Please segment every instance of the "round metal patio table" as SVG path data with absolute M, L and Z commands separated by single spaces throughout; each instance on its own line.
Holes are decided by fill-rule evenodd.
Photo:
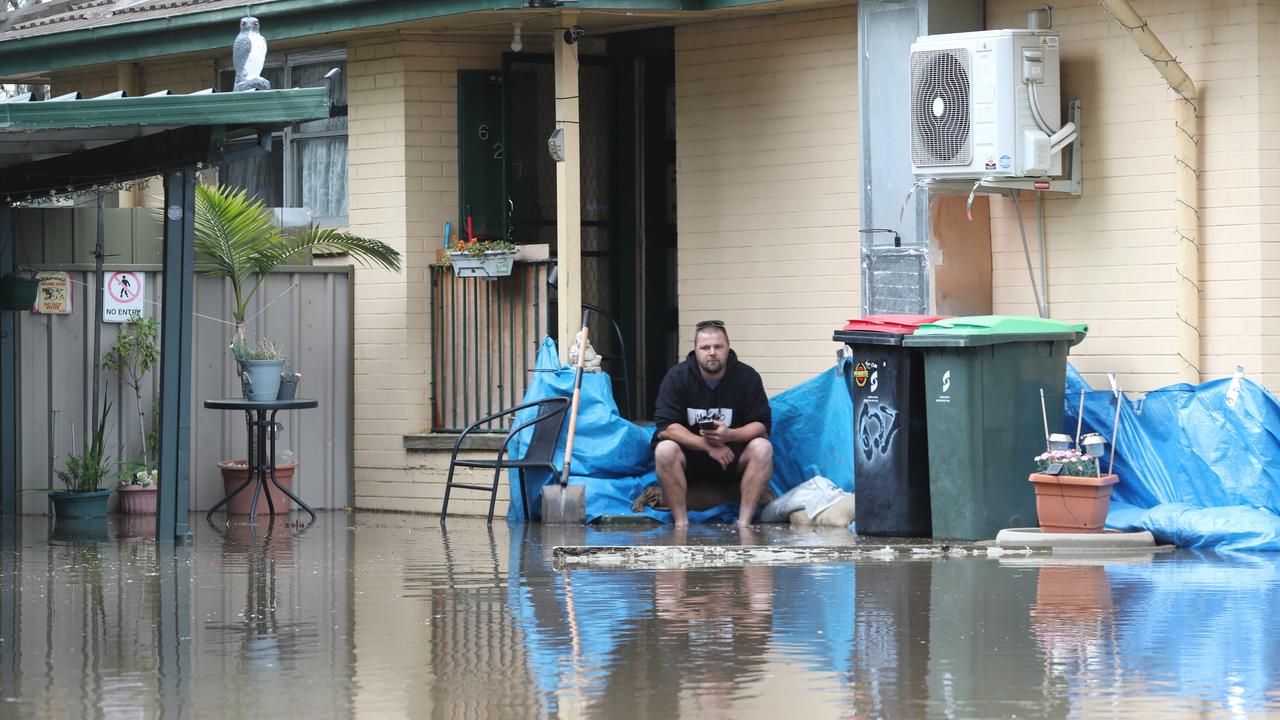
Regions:
M 302 399 L 255 401 L 239 398 L 205 400 L 204 405 L 208 409 L 244 411 L 246 415 L 249 453 L 248 464 L 248 477 L 241 485 L 219 501 L 206 515 L 207 520 L 233 497 L 254 483 L 253 498 L 250 505 L 249 522 L 254 524 L 259 495 L 265 495 L 269 509 L 273 515 L 275 510 L 271 496 L 265 486 L 268 479 L 290 499 L 309 514 L 313 522 L 316 518 L 314 511 L 289 489 L 283 486 L 276 477 L 275 466 L 276 436 L 276 415 L 281 410 L 298 410 L 318 407 L 318 401 L 314 399 Z

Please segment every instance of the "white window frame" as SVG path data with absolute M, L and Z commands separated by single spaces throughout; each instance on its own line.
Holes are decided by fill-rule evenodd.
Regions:
M 273 133 L 273 142 L 281 142 L 283 149 L 282 201 L 289 207 L 296 190 L 293 170 L 296 152 L 293 141 L 319 138 L 338 137 L 350 138 L 348 130 L 316 131 L 300 131 L 294 125 Z M 264 67 L 283 69 L 283 87 L 274 89 L 292 88 L 293 68 L 299 65 L 313 65 L 328 62 L 342 62 L 345 71 L 347 56 L 346 47 L 338 47 L 268 54 Z M 312 217 L 312 223 L 324 227 L 342 227 L 348 224 L 350 216 L 333 216 L 329 217 Z M 221 60 L 217 66 L 217 75 L 220 86 L 223 72 L 234 72 L 234 65 L 228 60 Z M 348 179 L 347 195 L 349 200 L 350 184 Z

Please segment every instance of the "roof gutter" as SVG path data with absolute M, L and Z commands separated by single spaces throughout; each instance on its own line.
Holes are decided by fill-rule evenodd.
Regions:
M 524 6 L 523 0 L 438 0 L 434 2 L 407 0 L 281 0 L 267 2 L 43 35 L 0 42 L 0 65 L 7 77 L 20 75 L 230 47 L 239 19 L 250 13 L 262 19 L 270 40 L 275 41 L 370 28 L 397 23 L 473 12 L 518 9 Z M 358 5 L 360 12 L 351 12 Z
M 1113 20 L 1123 27 L 1177 96 L 1175 103 L 1175 231 L 1177 250 L 1175 269 L 1178 279 L 1176 310 L 1178 325 L 1177 353 L 1182 363 L 1178 373 L 1182 381 L 1197 384 L 1201 381 L 1199 284 L 1198 205 L 1198 99 L 1194 82 L 1127 0 L 1099 0 L 1100 4 Z

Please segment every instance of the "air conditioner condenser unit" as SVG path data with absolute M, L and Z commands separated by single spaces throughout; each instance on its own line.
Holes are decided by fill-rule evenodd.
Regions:
M 911 157 L 914 175 L 925 177 L 964 179 L 1055 176 L 1061 174 L 1061 150 L 1075 138 L 1075 126 L 1061 122 L 1059 67 L 1059 38 L 1055 31 L 1010 29 L 920 37 L 910 48 Z

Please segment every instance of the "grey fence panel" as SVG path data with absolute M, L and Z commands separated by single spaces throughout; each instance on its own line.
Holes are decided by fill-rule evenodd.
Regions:
M 284 428 L 277 442 L 277 451 L 292 450 L 299 464 L 294 485 L 304 500 L 316 508 L 338 508 L 348 505 L 352 492 L 351 270 L 345 267 L 308 268 L 273 273 L 264 283 L 249 312 L 248 333 L 270 336 L 304 373 L 298 394 L 320 401 L 317 409 L 280 413 Z M 19 314 L 20 456 L 24 514 L 47 512 L 44 490 L 61 487 L 51 470 L 63 467 L 66 452 L 80 450 L 92 421 L 93 322 L 101 314 L 93 302 L 92 271 L 78 266 L 70 270 L 74 288 L 71 316 Z M 199 276 L 196 285 L 193 348 L 191 510 L 208 509 L 224 495 L 217 461 L 246 457 L 246 430 L 243 414 L 204 409 L 204 399 L 240 396 L 240 387 L 228 346 L 232 337 L 230 287 L 226 280 Z M 112 400 L 107 443 L 113 463 L 139 457 L 143 446 L 133 391 L 105 370 L 101 375 L 101 395 Z M 145 273 L 147 315 L 158 319 L 163 277 L 150 265 Z M 158 369 L 149 376 L 142 400 L 150 430 L 152 404 L 159 380 Z M 103 323 L 102 351 L 112 346 L 119 325 Z M 69 267 L 37 266 L 51 271 Z

